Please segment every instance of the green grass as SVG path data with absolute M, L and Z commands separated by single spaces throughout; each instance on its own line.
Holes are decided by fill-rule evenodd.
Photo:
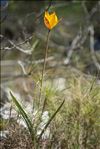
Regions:
M 87 149 L 94 148 L 98 148 L 99 144 L 100 134 L 99 136 L 100 130 L 100 94 L 99 89 L 100 91 L 100 86 L 96 85 L 95 81 L 88 81 L 81 77 L 79 78 L 74 78 L 71 80 L 69 84 L 71 88 L 67 90 L 66 96 L 65 103 L 63 108 L 57 116 L 53 122 L 51 126 L 52 133 L 54 138 L 55 138 L 55 142 L 59 142 L 60 141 L 62 148 L 74 149 L 80 149 L 82 148 Z M 55 102 L 50 100 L 50 102 L 54 103 Z M 57 105 L 57 100 L 55 104 L 52 105 Z M 50 105 L 49 103 L 48 101 L 48 105 Z

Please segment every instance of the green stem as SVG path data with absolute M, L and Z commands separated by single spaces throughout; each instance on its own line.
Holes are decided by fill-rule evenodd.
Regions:
M 47 54 L 48 50 L 48 46 L 49 40 L 50 30 L 48 30 L 47 39 L 45 51 L 44 64 L 43 65 L 42 76 L 41 81 L 40 92 L 39 101 L 39 105 L 41 102 L 41 98 L 43 85 L 44 76 L 46 65 Z
M 40 83 L 39 106 L 41 106 L 41 97 L 42 97 L 43 80 L 44 80 L 45 67 L 46 68 L 47 51 L 48 52 L 49 35 L 50 35 L 50 30 L 48 30 L 48 34 L 47 34 L 47 41 L 46 40 L 45 57 L 44 57 L 43 69 L 42 69 L 41 84 Z M 43 108 L 41 109 L 41 112 L 39 116 L 39 120 L 35 130 L 37 131 L 38 125 L 40 124 L 41 121 L 42 113 L 43 113 Z M 43 101 L 43 107 L 44 107 L 44 101 Z M 38 144 L 38 147 L 39 147 L 39 144 Z M 39 143 L 39 142 L 38 142 Z

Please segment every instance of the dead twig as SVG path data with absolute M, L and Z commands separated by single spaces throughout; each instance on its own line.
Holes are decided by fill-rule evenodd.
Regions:
M 91 56 L 94 64 L 99 71 L 100 71 L 100 65 L 96 57 L 94 49 L 94 28 L 92 24 L 89 28 L 90 36 L 90 46 Z
M 64 61 L 64 64 L 67 64 L 65 65 L 69 64 L 71 57 L 73 53 L 74 49 L 78 48 L 77 45 L 79 42 L 82 36 L 81 29 L 80 30 L 78 34 L 74 39 L 72 42 L 71 47 L 70 45 L 69 51 L 67 55 L 67 57 Z
M 4 47 L 0 49 L 3 50 L 11 50 L 15 48 L 19 51 L 29 55 L 31 55 L 34 49 L 38 43 L 38 40 L 35 41 L 34 46 L 31 46 L 33 47 L 29 50 L 25 50 L 22 48 L 18 46 L 19 45 L 23 44 L 27 41 L 24 41 L 24 42 L 17 45 L 16 44 L 12 41 L 8 39 L 8 42 L 13 46 L 11 47 Z
M 64 61 L 65 66 L 66 65 L 70 63 L 70 60 L 72 56 L 74 50 L 81 47 L 83 45 L 87 38 L 88 32 L 89 34 L 90 26 L 90 21 L 91 17 L 96 13 L 94 12 L 97 12 L 99 5 L 100 7 L 100 3 L 99 1 L 91 11 L 90 14 L 88 11 L 85 4 L 85 1 L 82 2 L 83 9 L 86 15 L 86 19 L 84 20 L 86 20 L 86 24 L 87 24 L 83 32 L 84 34 L 84 36 L 82 36 L 81 28 L 80 31 L 77 36 L 73 39 L 72 43 L 69 49 L 69 51 L 67 55 L 67 57 Z M 95 54 L 93 54 L 92 53 L 92 58 L 93 58 L 96 65 L 96 67 L 98 67 L 99 68 L 96 58 L 95 59 L 93 55 Z M 93 49 L 92 52 L 93 53 Z

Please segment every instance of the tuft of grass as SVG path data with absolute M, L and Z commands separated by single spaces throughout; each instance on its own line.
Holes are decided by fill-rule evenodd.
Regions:
M 56 147 L 60 142 L 60 147 L 63 148 L 69 149 L 80 148 L 84 148 L 86 149 L 93 148 L 97 149 L 99 147 L 100 133 L 100 87 L 98 84 L 97 86 L 96 80 L 94 80 L 90 81 L 81 76 L 80 78 L 73 77 L 69 82 L 70 87 L 66 93 L 66 97 L 64 106 L 57 116 L 56 116 L 51 125 L 52 135 L 53 136 L 52 139 L 54 140 L 53 147 L 54 148 L 56 143 Z

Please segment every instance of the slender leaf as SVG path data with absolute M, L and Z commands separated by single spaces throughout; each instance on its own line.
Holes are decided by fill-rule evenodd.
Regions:
M 13 101 L 18 109 L 19 112 L 23 118 L 26 124 L 31 135 L 32 140 L 34 140 L 33 126 L 33 125 L 29 117 L 22 106 L 15 97 L 12 93 L 11 91 L 10 94 L 12 98 Z
M 64 99 L 63 101 L 54 113 L 48 121 L 44 128 L 39 136 L 38 141 L 40 140 L 43 134 L 47 128 L 50 123 L 59 111 L 63 105 L 65 101 Z

